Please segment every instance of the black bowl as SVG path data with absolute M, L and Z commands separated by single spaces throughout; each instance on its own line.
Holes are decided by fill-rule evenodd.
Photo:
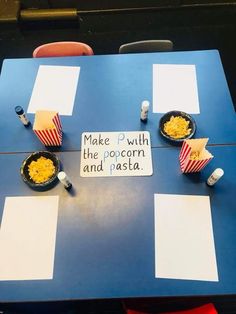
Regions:
M 38 191 L 45 191 L 50 189 L 56 184 L 58 180 L 57 175 L 59 173 L 60 169 L 60 162 L 56 155 L 50 152 L 46 151 L 39 151 L 33 153 L 25 159 L 22 163 L 20 170 L 21 176 L 24 182 L 31 188 Z M 36 160 L 41 157 L 42 156 L 48 159 L 51 159 L 55 167 L 55 172 L 51 178 L 46 181 L 42 183 L 36 183 L 30 178 L 28 170 L 28 167 L 31 162 Z
M 196 131 L 196 124 L 193 118 L 188 114 L 184 112 L 180 111 L 171 111 L 169 112 L 168 112 L 161 117 L 159 124 L 159 130 L 161 134 L 165 139 L 173 144 L 177 145 L 182 143 L 185 139 L 189 139 L 192 138 Z M 175 116 L 173 117 L 179 116 L 183 117 L 185 120 L 189 121 L 189 127 L 191 130 L 190 134 L 178 139 L 173 138 L 164 132 L 164 124 L 168 121 L 170 120 L 171 116 Z

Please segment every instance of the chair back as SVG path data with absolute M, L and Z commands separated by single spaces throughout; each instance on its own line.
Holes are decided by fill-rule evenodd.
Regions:
M 213 304 L 211 303 L 209 303 L 202 306 L 188 310 L 172 312 L 159 313 L 162 314 L 216 314 L 218 313 Z M 145 312 L 140 312 L 135 310 L 127 310 L 127 314 L 149 314 Z
M 55 42 L 44 44 L 36 48 L 33 52 L 33 56 L 34 58 L 45 57 L 55 57 L 74 56 L 87 56 L 92 55 L 94 54 L 92 48 L 88 45 L 84 43 L 78 42 L 66 41 L 64 42 Z
M 129 53 L 133 53 L 152 52 L 161 52 L 172 51 L 173 49 L 173 45 L 172 41 L 168 40 L 142 40 L 144 41 L 139 41 L 127 43 L 120 46 L 119 51 L 120 54 Z

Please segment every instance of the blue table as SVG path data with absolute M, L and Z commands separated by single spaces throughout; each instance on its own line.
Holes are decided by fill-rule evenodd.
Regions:
M 19 121 L 14 111 L 15 105 L 20 105 L 27 110 L 38 69 L 40 65 L 54 65 L 81 66 L 81 71 L 75 101 L 73 116 L 62 116 L 62 121 L 64 132 L 62 151 L 69 150 L 80 150 L 81 142 L 81 133 L 85 131 L 130 131 L 147 130 L 151 132 L 152 147 L 161 147 L 170 145 L 161 138 L 158 129 L 159 120 L 162 114 L 152 113 L 152 108 L 150 108 L 148 124 L 144 125 L 140 122 L 140 108 L 142 100 L 147 99 L 152 103 L 152 65 L 156 63 L 171 64 L 195 64 L 196 68 L 201 115 L 193 115 L 197 123 L 196 137 L 210 137 L 209 144 L 236 144 L 236 117 L 219 54 L 216 50 L 203 51 L 159 53 L 116 55 L 106 55 L 86 57 L 45 58 L 33 59 L 13 59 L 5 60 L 3 64 L 0 83 L 0 152 L 23 152 L 39 150 L 44 148 L 30 129 L 25 129 Z M 33 115 L 29 115 L 31 121 L 35 120 Z
M 0 282 L 0 302 L 42 301 L 55 300 L 70 300 L 141 297 L 224 295 L 236 294 L 236 272 L 235 268 L 236 252 L 236 222 L 235 189 L 236 167 L 235 159 L 236 153 L 236 146 L 209 147 L 210 152 L 215 156 L 211 162 L 201 173 L 186 175 L 180 174 L 178 159 L 179 148 L 152 148 L 154 175 L 149 177 L 121 177 L 99 178 L 83 178 L 79 176 L 80 158 L 80 152 L 60 152 L 58 155 L 75 188 L 75 195 L 69 195 L 60 184 L 49 191 L 40 193 L 32 190 L 22 182 L 19 173 L 19 167 L 26 154 L 0 154 L 0 170 L 2 177 L 0 181 L 0 217 L 2 213 L 5 196 L 52 195 L 60 195 L 60 200 L 53 280 Z M 181 280 L 155 279 L 154 274 L 154 193 L 192 194 L 201 195 L 209 195 L 211 200 L 212 218 L 219 276 L 219 282 L 212 282 Z M 225 176 L 212 188 L 208 187 L 204 181 L 215 167 L 222 167 L 225 171 Z

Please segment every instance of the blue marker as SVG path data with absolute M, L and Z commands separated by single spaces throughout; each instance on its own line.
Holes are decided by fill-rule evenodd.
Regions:
M 20 106 L 16 106 L 15 109 L 15 111 L 21 121 L 25 127 L 28 127 L 30 124 L 30 122 L 26 116 L 26 115 L 23 108 Z

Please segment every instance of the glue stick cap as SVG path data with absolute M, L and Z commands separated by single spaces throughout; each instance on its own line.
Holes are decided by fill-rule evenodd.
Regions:
M 223 176 L 224 174 L 224 173 L 223 169 L 219 168 L 215 169 L 213 173 L 215 175 L 213 176 L 217 178 L 217 179 Z
M 57 175 L 59 180 L 62 181 L 66 179 L 67 177 L 65 173 L 65 172 L 62 171 L 57 174 L 59 175 Z
M 224 173 L 223 169 L 219 168 L 218 168 L 214 170 L 212 174 L 211 174 L 207 180 L 207 184 L 210 186 L 213 186 L 224 174 Z
M 143 109 L 146 110 L 144 109 L 148 110 L 149 108 L 149 101 L 145 100 L 143 101 L 142 102 L 142 109 Z
M 15 107 L 15 111 L 18 115 L 22 115 L 24 112 L 23 108 L 21 106 L 17 106 Z

